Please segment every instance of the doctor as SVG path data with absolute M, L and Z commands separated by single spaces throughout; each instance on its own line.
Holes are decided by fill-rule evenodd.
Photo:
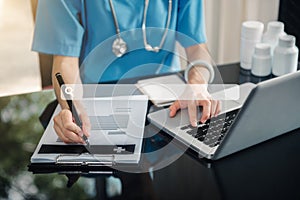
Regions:
M 188 83 L 195 84 L 205 84 L 213 81 L 214 71 L 209 62 L 199 62 L 200 58 L 205 60 L 207 53 L 203 4 L 202 0 L 70 0 L 39 0 L 34 37 L 32 48 L 35 51 L 54 55 L 52 80 L 55 91 L 62 110 L 54 119 L 54 128 L 60 138 L 66 143 L 75 142 L 83 143 L 82 134 L 89 136 L 89 124 L 87 116 L 81 113 L 81 119 L 83 123 L 82 131 L 72 120 L 72 115 L 66 103 L 60 99 L 60 89 L 54 75 L 60 71 L 67 84 L 78 83 L 96 83 L 110 81 L 115 81 L 125 78 L 166 73 L 180 70 L 179 60 L 175 50 L 175 41 L 179 42 L 185 49 L 187 60 L 190 64 L 185 73 Z M 205 88 L 197 90 L 197 96 L 201 96 L 201 100 L 193 101 L 177 101 L 170 106 L 170 117 L 174 117 L 179 109 L 188 108 L 191 124 L 196 127 L 197 121 L 205 122 L 209 118 L 216 115 L 220 112 L 220 101 L 213 100 Z M 203 107 L 203 114 L 198 120 L 196 110 L 199 105 Z M 97 66 L 90 64 L 92 59 L 100 63 Z

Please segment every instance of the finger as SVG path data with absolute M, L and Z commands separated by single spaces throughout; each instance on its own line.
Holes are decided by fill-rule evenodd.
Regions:
M 83 141 L 80 136 L 79 136 L 75 133 L 71 131 L 70 131 L 63 126 L 67 126 L 69 125 L 64 125 L 62 121 L 62 117 L 61 113 L 60 113 L 55 121 L 56 121 L 57 126 L 56 130 L 60 137 L 61 136 L 65 141 L 69 143 L 71 142 L 78 143 L 83 143 Z M 66 139 L 63 138 L 68 138 Z M 73 123 L 72 121 L 71 123 Z
M 211 111 L 211 104 L 210 100 L 202 100 L 200 104 L 200 106 L 201 104 L 203 108 L 202 111 L 202 115 L 200 119 L 201 123 L 204 123 L 209 119 Z
M 71 113 L 70 111 L 65 109 L 66 110 L 62 110 L 60 114 L 59 113 L 60 120 L 58 120 L 58 123 L 60 123 L 60 128 L 64 136 L 66 137 L 73 142 L 80 143 L 84 143 L 83 139 L 81 138 L 83 134 L 83 133 L 79 126 L 78 126 L 73 122 L 73 118 Z
M 196 101 L 190 101 L 190 103 L 188 105 L 188 109 L 189 119 L 192 126 L 196 127 L 197 125 L 197 106 L 195 102 Z
M 180 105 L 179 101 L 178 100 L 174 102 L 169 108 L 170 112 L 169 115 L 170 117 L 174 117 L 179 109 L 181 108 Z
M 219 115 L 221 111 L 221 101 L 217 101 L 217 105 L 216 109 L 215 116 Z
M 83 144 L 85 143 L 81 137 L 73 132 L 66 129 L 62 129 L 62 131 L 65 137 L 66 137 L 73 142 L 77 143 L 81 143 Z
M 82 131 L 79 126 L 76 125 L 73 121 L 72 112 L 71 114 L 70 110 L 64 109 L 66 110 L 62 110 L 60 116 L 63 127 L 62 130 L 64 131 L 65 128 L 67 130 L 73 132 L 78 135 L 81 136 L 82 136 Z
M 57 124 L 53 124 L 55 125 L 53 126 L 55 131 L 60 139 L 65 143 L 70 143 L 73 141 L 70 140 L 66 137 L 65 137 L 60 128 Z
M 63 142 L 68 143 L 73 142 L 70 140 L 66 137 L 64 135 L 62 131 L 63 126 L 61 122 L 60 116 L 58 115 L 54 117 L 54 126 L 53 124 L 54 129 L 58 136 Z
M 210 118 L 214 117 L 217 109 L 217 104 L 219 103 L 215 100 L 211 100 L 211 105 Z

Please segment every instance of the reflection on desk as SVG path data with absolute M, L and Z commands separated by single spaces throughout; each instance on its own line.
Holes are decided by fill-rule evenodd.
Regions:
M 190 151 L 185 152 L 177 160 L 166 167 L 149 173 L 126 173 L 118 171 L 111 176 L 83 174 L 78 180 L 71 175 L 67 175 L 75 182 L 71 188 L 67 188 L 68 178 L 64 175 L 55 173 L 47 174 L 32 174 L 27 168 L 31 155 L 43 132 L 38 118 L 45 106 L 54 99 L 54 91 L 43 91 L 36 93 L 0 98 L 0 125 L 1 137 L 0 144 L 1 148 L 0 155 L 0 198 L 7 199 L 209 199 L 252 199 L 300 199 L 299 183 L 300 177 L 300 160 L 299 156 L 300 150 L 300 129 L 291 132 L 228 157 L 212 163 L 198 158 Z M 146 130 L 150 136 L 145 142 L 145 150 L 154 152 L 163 146 L 169 144 L 169 138 L 151 125 L 147 125 Z M 231 65 L 219 71 L 229 75 L 236 74 L 239 69 L 236 65 Z M 175 142 L 168 147 L 175 152 L 181 152 L 181 146 Z M 168 156 L 157 153 L 153 159 L 168 159 Z M 238 82 L 240 77 L 234 76 L 234 82 Z M 230 81 L 230 77 L 226 76 L 224 80 Z

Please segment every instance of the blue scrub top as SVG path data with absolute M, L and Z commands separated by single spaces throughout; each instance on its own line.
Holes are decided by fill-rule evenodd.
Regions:
M 144 0 L 113 0 L 113 3 L 121 33 L 121 37 L 125 40 L 128 46 L 128 52 L 119 59 L 113 54 L 111 45 L 116 36 L 116 31 L 113 18 L 108 0 L 39 0 L 33 44 L 32 49 L 39 52 L 48 54 L 80 57 L 80 71 L 82 79 L 84 83 L 94 83 L 118 80 L 124 78 L 162 73 L 181 70 L 180 69 L 178 56 L 174 49 L 176 39 L 184 47 L 206 42 L 205 26 L 202 0 L 173 0 L 171 18 L 168 34 L 162 50 L 157 53 L 144 50 L 143 35 L 141 28 L 143 20 L 144 8 Z M 150 0 L 147 14 L 146 29 L 148 43 L 152 46 L 159 46 L 163 33 L 165 29 L 168 16 L 168 0 Z

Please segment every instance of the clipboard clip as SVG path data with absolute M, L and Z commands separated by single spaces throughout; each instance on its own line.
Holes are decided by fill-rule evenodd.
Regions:
M 68 165 L 87 166 L 106 166 L 111 167 L 115 165 L 116 164 L 115 159 L 115 155 L 102 155 L 86 153 L 81 153 L 83 154 L 61 154 L 56 157 L 55 163 L 61 165 Z

